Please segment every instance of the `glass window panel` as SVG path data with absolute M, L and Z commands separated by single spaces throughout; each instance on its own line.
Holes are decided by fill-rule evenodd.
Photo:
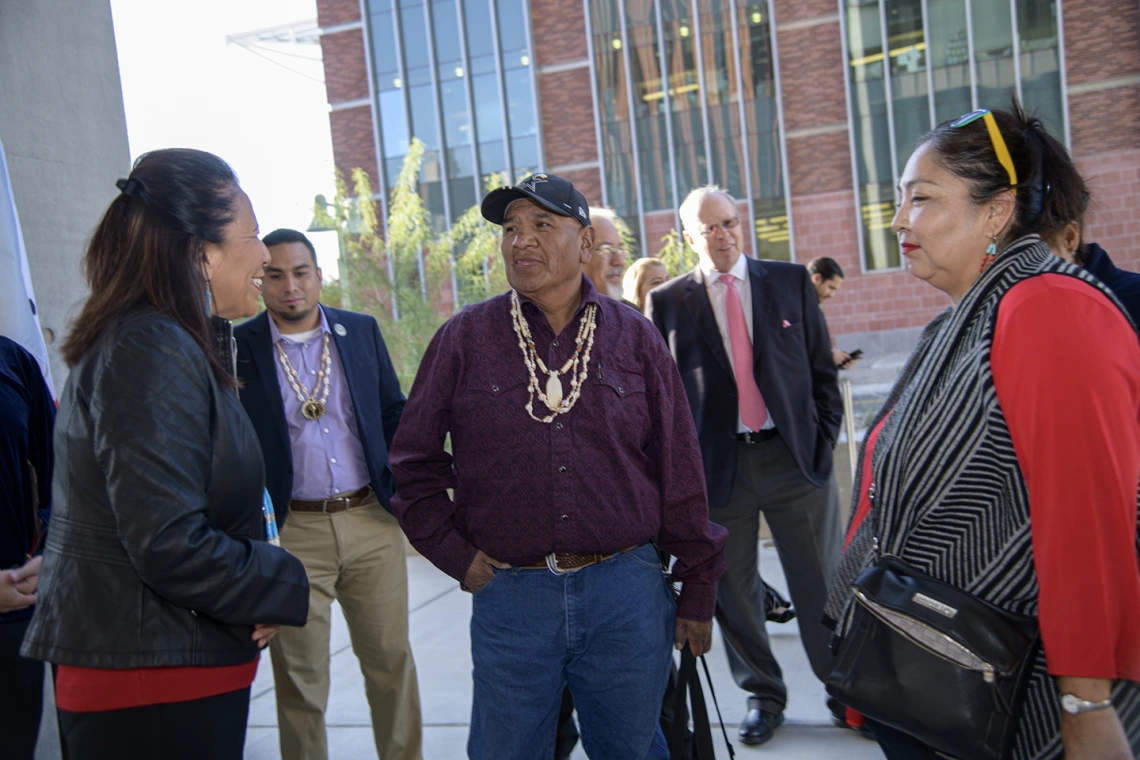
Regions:
M 449 147 L 447 151 L 447 166 L 449 178 L 470 178 L 474 176 L 473 156 L 470 147 L 464 146 L 465 147 L 453 148 Z
M 513 139 L 511 143 L 513 164 L 516 177 L 520 178 L 538 170 L 539 161 L 537 143 L 537 138 L 532 136 Z
M 387 170 L 387 185 L 391 186 L 399 172 L 400 164 L 409 147 L 409 139 L 403 90 L 391 90 L 379 93 L 379 110 L 383 148 Z
M 371 43 L 375 75 L 379 84 L 394 77 L 398 71 L 397 50 L 394 37 L 393 18 L 391 12 L 372 14 L 370 18 Z
M 489 0 L 464 0 L 464 15 L 468 54 L 474 66 L 474 59 L 483 56 L 491 56 L 494 52 Z
M 432 22 L 434 33 L 436 64 L 442 65 L 448 63 L 457 63 L 461 61 L 457 12 L 454 0 L 446 0 L 442 2 L 435 2 L 432 6 Z
M 630 48 L 629 54 L 635 102 L 638 150 L 641 173 L 640 184 L 645 212 L 673 208 L 663 90 L 659 60 L 656 21 L 652 0 L 626 0 L 627 26 Z
M 850 80 L 855 151 L 867 269 L 895 268 L 900 264 L 897 240 L 888 225 L 893 214 L 894 182 L 891 160 L 891 150 L 884 77 L 885 67 L 881 22 L 878 3 L 874 0 L 846 0 L 846 10 Z M 886 224 L 881 223 L 885 215 Z
M 401 18 L 403 49 L 406 69 L 410 72 L 415 69 L 429 66 L 426 26 L 422 3 L 418 3 L 413 7 L 401 7 Z
M 1052 135 L 1063 142 L 1064 138 L 1063 110 L 1060 77 L 1056 8 L 1054 0 L 1017 0 L 1020 47 L 1023 104 L 1026 109 L 1039 115 Z
M 391 9 L 391 0 L 366 0 L 366 6 L 369 12 L 374 14 L 389 10 Z
M 733 54 L 729 4 L 715 0 L 708 5 L 700 4 L 701 42 L 709 123 L 709 139 L 712 156 L 711 180 L 739 198 L 745 197 L 740 121 L 740 113 L 737 101 L 737 57 Z M 752 53 L 747 44 L 741 44 L 741 55 L 747 62 Z
M 472 84 L 477 132 L 481 143 L 502 140 L 504 136 L 501 114 L 498 84 L 494 74 L 485 74 L 473 77 Z
M 479 150 L 480 165 L 484 178 L 491 174 L 503 172 L 507 169 L 504 144 L 502 140 L 480 142 Z
M 617 3 L 610 0 L 591 0 L 589 7 L 594 35 L 593 42 L 597 95 L 605 170 L 603 174 L 608 201 L 617 214 L 625 219 L 631 228 L 637 228 L 637 186 L 634 174 L 632 143 L 624 61 L 620 32 Z
M 497 9 L 500 38 L 500 47 L 505 59 L 509 57 L 507 53 L 515 51 L 526 51 L 527 47 L 526 40 L 525 14 L 523 4 L 524 0 L 495 0 Z
M 922 9 L 920 0 L 888 0 L 886 4 L 888 47 L 898 167 L 901 173 L 919 138 L 931 128 L 926 70 L 927 54 L 922 21 Z
M 928 26 L 931 37 L 927 51 L 932 68 L 935 96 L 935 113 L 938 123 L 957 118 L 971 110 L 969 49 L 965 0 L 927 0 Z
M 757 245 L 757 258 L 791 261 L 790 238 L 788 220 L 784 198 L 762 198 L 754 201 L 754 223 Z
M 992 0 L 970 0 L 975 52 L 978 103 L 980 107 L 997 108 L 1007 108 L 1015 87 L 1015 76 L 1012 49 L 1012 22 L 1009 3 Z
M 426 150 L 433 150 L 439 148 L 439 140 L 435 117 L 435 107 L 432 89 L 430 85 L 410 87 L 409 92 L 411 111 L 412 135 L 423 141 Z
M 771 26 L 766 5 L 753 3 L 739 6 L 738 26 L 740 34 L 741 66 L 752 177 L 754 209 L 763 204 L 763 199 L 780 198 L 782 203 L 783 189 L 782 166 L 779 149 L 778 112 L 775 97 L 774 71 L 770 43 Z M 725 55 L 731 56 L 730 42 L 725 49 Z
M 440 92 L 444 126 L 445 142 L 449 147 L 466 146 L 471 143 L 469 114 L 467 108 L 465 78 L 455 77 L 454 66 L 444 66 L 444 71 L 451 75 L 445 79 L 442 71 L 440 79 Z
M 529 67 L 505 71 L 504 76 L 507 99 L 510 135 L 514 138 L 537 135 L 536 113 L 531 90 L 531 73 Z
M 443 187 L 441 181 L 421 181 L 419 192 L 424 203 L 431 215 L 431 225 L 434 234 L 439 235 L 446 231 L 447 221 L 444 211 L 443 196 Z
M 704 130 L 701 112 L 702 95 L 697 64 L 694 26 L 686 0 L 660 0 L 664 38 L 665 63 L 671 104 L 671 114 L 678 187 L 678 192 L 682 197 L 690 190 L 707 182 L 708 172 Z
M 453 222 L 457 220 L 467 211 L 479 202 L 474 182 L 470 176 L 462 179 L 453 179 L 449 181 L 450 198 Z

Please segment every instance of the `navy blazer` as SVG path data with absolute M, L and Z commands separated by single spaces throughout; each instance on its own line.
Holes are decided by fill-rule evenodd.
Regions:
M 1110 289 L 1125 308 L 1135 326 L 1140 327 L 1140 274 L 1117 268 L 1105 251 L 1094 242 L 1086 245 L 1086 260 L 1085 269 L 1095 276 Z
M 322 306 L 343 367 L 372 484 L 382 505 L 391 512 L 390 498 L 394 490 L 394 477 L 388 466 L 388 453 L 403 411 L 405 399 L 377 322 L 372 316 Z M 293 484 L 291 445 L 273 350 L 267 311 L 236 327 L 238 377 L 242 383 L 240 399 L 256 430 L 264 454 L 267 486 L 280 526 L 285 522 Z
M 771 417 L 805 478 L 817 486 L 825 485 L 832 471 L 833 450 L 842 417 L 842 404 L 827 326 L 808 272 L 801 264 L 747 259 L 753 316 L 754 376 Z M 702 271 L 697 269 L 661 285 L 649 293 L 646 314 L 663 335 L 677 363 L 698 432 L 711 508 L 724 507 L 731 495 L 736 465 L 738 406 L 735 378 L 706 289 Z

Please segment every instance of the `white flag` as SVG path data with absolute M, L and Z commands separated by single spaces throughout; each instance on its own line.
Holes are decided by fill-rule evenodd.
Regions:
M 26 252 L 12 190 L 3 144 L 0 141 L 0 334 L 17 342 L 37 358 L 48 387 L 54 397 L 55 393 L 46 346 L 42 336 Z

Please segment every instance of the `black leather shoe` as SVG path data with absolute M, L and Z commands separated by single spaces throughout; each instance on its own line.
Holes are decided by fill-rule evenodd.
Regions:
M 772 738 L 775 729 L 783 723 L 784 719 L 783 713 L 777 714 L 763 711 L 759 709 L 750 709 L 739 727 L 738 737 L 743 744 L 750 745 L 758 745 L 766 742 Z

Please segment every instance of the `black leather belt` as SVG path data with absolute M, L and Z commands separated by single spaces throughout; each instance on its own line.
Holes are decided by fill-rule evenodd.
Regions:
M 776 427 L 755 432 L 743 432 L 736 435 L 737 440 L 749 444 L 754 444 L 767 441 L 777 437 L 778 433 Z

